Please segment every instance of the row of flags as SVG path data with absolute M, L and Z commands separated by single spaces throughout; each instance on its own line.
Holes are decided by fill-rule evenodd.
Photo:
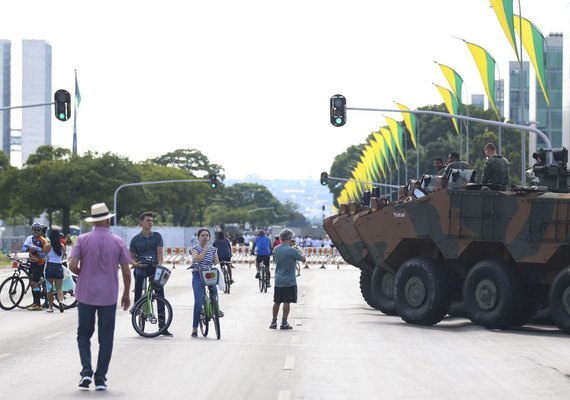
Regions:
M 413 147 L 417 149 L 417 122 L 414 114 L 405 111 L 410 109 L 399 103 L 395 103 L 402 112 L 404 129 L 401 122 L 385 116 L 388 128 L 382 127 L 371 135 L 372 139 L 365 145 L 359 161 L 352 171 L 352 179 L 346 183 L 337 199 L 337 205 L 360 199 L 365 190 L 369 190 L 370 183 L 379 181 L 388 177 L 392 167 L 398 169 L 397 152 L 405 163 L 405 154 L 403 150 L 403 143 L 405 132 L 409 134 Z M 519 62 L 522 58 L 517 49 L 516 32 L 526 51 L 532 64 L 547 105 L 550 104 L 546 83 L 545 60 L 544 54 L 545 38 L 537 27 L 527 19 L 513 13 L 513 0 L 490 0 L 491 5 L 508 40 Z M 495 77 L 496 61 L 489 52 L 479 45 L 460 39 L 465 42 L 474 60 L 482 80 L 489 103 L 500 121 L 501 117 L 496 104 L 495 91 Z M 462 93 L 463 79 L 453 68 L 436 62 L 447 81 L 450 89 L 434 84 L 440 94 L 449 113 L 459 115 L 463 114 Z M 461 134 L 457 119 L 452 119 L 457 135 Z

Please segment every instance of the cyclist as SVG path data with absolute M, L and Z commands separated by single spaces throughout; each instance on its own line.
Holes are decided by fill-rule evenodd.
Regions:
M 217 254 L 220 262 L 231 262 L 232 254 L 232 247 L 230 241 L 226 237 L 224 231 L 219 231 L 217 234 L 217 239 L 213 242 L 213 247 L 217 248 Z M 234 283 L 231 268 L 227 267 L 230 279 L 230 284 Z
M 192 286 L 194 294 L 194 301 L 193 320 L 191 337 L 196 338 L 200 318 L 200 314 L 204 299 L 205 290 L 200 277 L 198 269 L 201 268 L 207 268 L 219 263 L 216 247 L 209 245 L 210 236 L 209 229 L 202 228 L 197 231 L 198 244 L 195 244 L 191 250 L 192 260 Z M 217 286 L 213 286 L 209 289 L 217 294 Z M 224 315 L 220 312 L 220 317 Z
M 45 255 L 45 249 L 47 242 L 46 238 L 42 236 L 42 225 L 38 223 L 34 223 L 32 226 L 32 235 L 27 237 L 22 247 L 22 252 L 29 252 L 30 270 L 31 277 L 30 281 L 30 285 L 32 289 L 33 303 L 26 308 L 31 311 L 35 311 L 42 310 L 40 303 L 41 296 L 39 284 L 44 271 Z
M 154 276 L 156 269 L 154 266 L 148 266 L 138 261 L 143 257 L 151 257 L 154 265 L 162 265 L 163 261 L 163 240 L 160 232 L 153 232 L 154 216 L 152 212 L 148 211 L 142 213 L 139 217 L 139 222 L 141 226 L 141 232 L 132 238 L 129 248 L 133 260 L 135 284 L 134 287 L 134 305 L 139 300 L 142 295 L 144 280 L 146 278 Z M 164 305 L 160 302 L 158 311 L 159 323 L 164 320 Z M 158 295 L 164 297 L 164 288 L 154 289 Z M 171 337 L 174 335 L 167 330 L 162 333 L 163 336 Z
M 268 238 L 263 230 L 260 230 L 257 236 L 253 242 L 253 246 L 251 251 L 251 255 L 254 255 L 257 248 L 256 266 L 257 272 L 255 276 L 256 279 L 259 279 L 260 275 L 260 266 L 263 262 L 268 273 L 267 280 L 267 287 L 270 287 L 270 272 L 269 268 L 270 260 L 270 256 L 272 255 L 271 242 L 270 238 Z

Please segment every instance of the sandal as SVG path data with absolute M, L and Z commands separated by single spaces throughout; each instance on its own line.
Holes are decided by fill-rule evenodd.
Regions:
M 293 327 L 287 323 L 285 324 L 281 324 L 280 329 L 283 330 L 293 329 Z
M 275 322 L 271 322 L 270 326 L 268 327 L 271 329 L 276 329 L 277 327 L 277 323 Z

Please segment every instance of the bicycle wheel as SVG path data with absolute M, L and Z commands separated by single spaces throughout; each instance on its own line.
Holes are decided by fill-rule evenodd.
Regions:
M 30 280 L 28 276 L 24 275 L 25 276 L 20 276 L 19 279 L 21 279 L 24 284 L 24 291 L 22 299 L 16 304 L 17 307 L 21 309 L 25 309 L 30 305 L 33 303 L 33 299 L 32 290 L 30 284 Z
M 172 307 L 168 301 L 164 298 L 155 294 L 153 294 L 150 300 L 150 304 L 148 304 L 149 300 L 147 297 L 141 297 L 133 306 L 131 319 L 133 327 L 138 334 L 144 337 L 150 338 L 158 336 L 168 329 L 172 321 L 173 316 Z
M 223 269 L 224 279 L 225 284 L 224 289 L 224 293 L 230 294 L 230 288 L 231 284 L 230 281 L 229 268 L 231 268 L 231 266 L 230 265 L 226 265 Z
M 70 290 L 66 291 L 63 291 L 63 301 L 64 309 L 66 309 L 73 308 L 77 306 L 77 299 L 76 299 L 74 290 Z M 58 308 L 59 306 L 59 301 L 57 297 L 57 293 L 54 293 L 54 303 Z M 76 284 L 77 279 L 76 275 L 71 277 Z
M 220 316 L 219 304 L 218 300 L 217 295 L 213 294 L 211 294 L 211 302 L 213 311 L 212 316 L 217 339 L 219 340 L 221 338 L 220 319 L 219 314 Z
M 0 308 L 4 310 L 10 310 L 16 307 L 22 299 L 24 293 L 25 287 L 24 283 L 20 277 L 16 276 L 12 276 L 3 281 L 3 282 L 0 286 Z
M 262 264 L 260 268 L 259 279 L 259 286 L 260 292 L 262 292 L 263 294 L 265 287 L 266 283 L 265 278 L 265 269 L 263 265 Z
M 207 307 L 206 300 L 205 300 L 203 305 L 202 306 L 200 316 L 199 324 L 201 333 L 205 338 L 208 334 L 209 330 L 209 319 L 207 313 Z
M 267 291 L 267 274 L 266 267 L 264 266 L 262 266 L 262 275 L 261 273 L 262 281 L 262 292 L 266 293 Z

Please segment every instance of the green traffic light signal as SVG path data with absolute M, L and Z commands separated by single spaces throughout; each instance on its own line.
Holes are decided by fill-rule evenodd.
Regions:
M 55 92 L 54 97 L 54 106 L 55 116 L 58 120 L 63 121 L 67 121 L 71 116 L 71 97 L 68 91 L 64 90 L 65 89 L 60 89 Z
M 212 189 L 216 189 L 218 184 L 218 180 L 216 175 L 214 174 L 213 174 L 209 176 L 210 184 L 210 186 Z

